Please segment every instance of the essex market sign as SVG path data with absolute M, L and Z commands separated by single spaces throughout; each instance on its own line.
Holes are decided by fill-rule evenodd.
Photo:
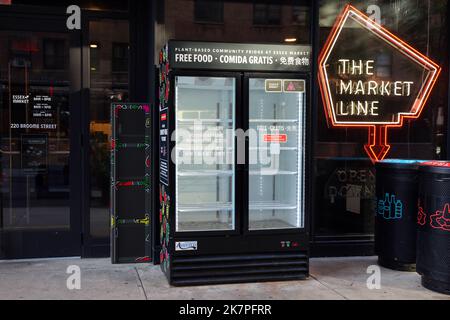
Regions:
M 347 5 L 339 16 L 319 57 L 319 66 L 318 77 L 328 123 L 331 127 L 367 127 L 369 131 L 369 141 L 365 148 L 366 153 L 374 162 L 385 158 L 391 148 L 388 142 L 388 127 L 402 127 L 404 119 L 416 119 L 420 116 L 430 94 L 440 73 L 441 69 L 438 65 L 351 5 Z

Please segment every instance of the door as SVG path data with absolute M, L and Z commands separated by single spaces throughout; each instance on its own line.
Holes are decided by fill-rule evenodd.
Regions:
M 241 202 L 236 191 L 237 173 L 235 162 L 236 151 L 234 140 L 234 133 L 238 126 L 237 102 L 239 97 L 240 78 L 229 74 L 216 75 L 212 76 L 207 74 L 198 76 L 175 76 L 175 113 L 176 155 L 175 162 L 176 174 L 176 195 L 176 233 L 206 232 L 211 233 L 235 233 L 239 228 L 238 206 Z
M 81 175 L 80 147 L 78 114 L 80 113 L 79 100 L 79 54 L 80 46 L 78 33 L 68 32 L 66 28 L 65 13 L 61 10 L 53 15 L 40 15 L 17 12 L 12 8 L 1 8 L 0 37 L 0 120 L 2 124 L 0 128 L 0 154 L 1 188 L 0 201 L 1 205 L 0 222 L 3 233 L 2 242 L 5 258 L 27 258 L 73 256 L 80 256 L 81 244 L 80 219 L 80 188 L 76 178 Z
M 251 232 L 273 232 L 277 230 L 297 232 L 305 227 L 305 143 L 306 83 L 306 78 L 287 76 L 286 74 L 254 75 L 245 76 L 245 92 L 247 92 L 249 141 L 248 146 L 249 155 L 248 160 L 248 214 L 246 218 L 246 229 Z
M 83 257 L 110 257 L 110 234 L 111 230 L 110 211 L 110 187 L 111 183 L 110 172 L 110 143 L 112 131 L 111 122 L 111 103 L 129 102 L 129 21 L 125 15 L 111 16 L 104 14 L 89 13 L 84 14 L 85 19 L 83 30 L 83 57 L 85 62 L 83 66 L 84 82 L 86 87 L 84 100 L 88 111 L 83 118 L 82 129 L 87 143 L 84 144 L 84 164 L 87 173 L 83 177 L 83 184 L 86 191 L 84 195 L 83 210 L 85 217 L 83 224 L 84 235 L 83 252 Z

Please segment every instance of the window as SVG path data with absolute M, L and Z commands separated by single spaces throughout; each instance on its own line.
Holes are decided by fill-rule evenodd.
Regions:
M 310 18 L 309 13 L 312 1 L 308 0 L 229 0 L 215 1 L 185 0 L 160 0 L 157 5 L 165 7 L 159 9 L 162 16 L 158 18 L 158 22 L 155 27 L 155 57 L 159 58 L 160 49 L 170 40 L 181 40 L 248 43 L 285 43 L 286 39 L 296 39 L 295 43 L 309 44 L 311 40 Z M 304 7 L 308 13 L 307 20 L 303 25 L 296 22 L 292 19 L 294 5 Z M 221 18 L 215 20 L 222 23 L 209 23 L 205 22 L 213 14 Z M 268 26 L 269 22 L 277 24 Z M 302 19 L 300 14 L 297 20 Z M 194 16 L 194 6 L 196 12 Z
M 315 185 L 314 232 L 316 237 L 331 237 L 338 239 L 348 236 L 364 237 L 373 235 L 376 204 L 375 168 L 364 150 L 364 146 L 368 141 L 368 128 L 336 128 L 328 125 L 321 97 L 319 103 L 316 109 L 315 160 Z M 441 65 L 444 70 L 448 70 L 448 40 L 448 32 L 444 23 L 449 0 L 438 0 L 430 2 L 407 0 L 402 1 L 384 0 L 376 2 L 380 9 L 382 24 L 403 40 Z M 443 71 L 419 119 L 405 121 L 402 127 L 388 132 L 388 137 L 391 148 L 388 158 L 409 159 L 445 159 L 446 139 L 444 125 L 448 107 L 448 74 Z M 346 29 L 347 37 L 357 52 L 345 52 L 352 57 L 372 57 L 375 61 L 375 76 L 382 81 L 395 81 L 395 79 L 412 79 L 412 68 L 401 67 L 401 57 L 394 51 L 384 49 L 380 46 L 365 46 L 364 38 L 354 36 L 359 34 L 356 27 Z M 332 29 L 336 19 L 346 2 L 333 0 L 321 0 L 320 5 L 320 47 L 322 48 Z M 359 0 L 351 3 L 365 13 L 373 1 Z
M 115 72 L 128 72 L 129 45 L 126 43 L 113 43 L 112 58 L 112 71 Z
M 91 43 L 90 46 L 90 64 L 91 70 L 92 72 L 96 72 L 99 71 L 100 65 L 99 46 L 99 44 L 95 43 Z
M 213 23 L 223 23 L 224 19 L 224 3 L 221 1 L 196 0 L 195 0 L 194 7 L 194 18 L 196 22 Z
M 309 7 L 305 6 L 293 6 L 292 13 L 292 18 L 293 24 L 303 26 L 308 26 L 309 24 Z
M 59 39 L 44 39 L 44 69 L 64 69 L 65 67 L 66 56 L 65 47 L 65 40 Z
M 276 4 L 272 5 L 266 4 L 254 4 L 253 9 L 253 25 L 279 25 L 281 22 L 281 6 Z

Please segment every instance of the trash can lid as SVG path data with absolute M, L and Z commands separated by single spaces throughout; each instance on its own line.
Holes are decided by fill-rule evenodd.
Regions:
M 450 174 L 450 162 L 448 161 L 428 161 L 420 164 L 420 170 L 422 171 L 434 173 L 449 174 Z
M 426 162 L 426 160 L 417 160 L 397 159 L 387 159 L 380 161 L 376 162 L 376 167 L 383 168 L 404 169 L 408 169 L 417 170 L 419 167 L 421 163 Z

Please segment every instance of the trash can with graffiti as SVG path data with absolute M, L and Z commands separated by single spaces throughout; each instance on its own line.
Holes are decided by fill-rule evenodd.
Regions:
M 417 254 L 417 271 L 422 277 L 422 282 L 423 286 L 431 290 L 442 293 L 450 294 L 450 162 L 428 162 L 421 165 L 419 171 L 419 200 Z
M 376 204 L 375 235 L 375 249 L 379 259 L 379 264 L 384 267 L 401 271 L 415 271 L 416 267 L 417 210 L 418 188 L 418 170 L 420 162 L 415 160 L 386 160 L 376 163 L 376 191 L 377 199 Z

